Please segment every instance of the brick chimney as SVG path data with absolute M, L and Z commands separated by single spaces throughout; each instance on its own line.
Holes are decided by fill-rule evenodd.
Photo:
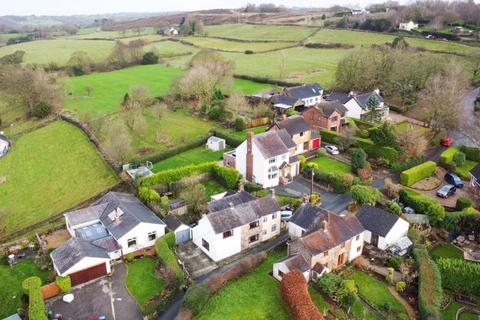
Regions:
M 327 219 L 326 219 L 322 221 L 321 224 L 321 229 L 325 232 L 329 231 L 328 230 L 328 223 Z
M 247 144 L 246 165 L 246 179 L 249 181 L 253 182 L 253 167 L 254 163 L 253 154 L 253 143 L 254 135 L 253 131 L 249 130 L 247 134 Z

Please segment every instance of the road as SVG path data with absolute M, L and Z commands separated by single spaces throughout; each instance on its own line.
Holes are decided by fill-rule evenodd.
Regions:
M 480 126 L 480 117 L 474 113 L 475 102 L 480 93 L 480 88 L 476 88 L 468 93 L 464 98 L 460 106 L 463 108 L 463 116 L 462 121 L 467 122 L 469 126 Z M 475 146 L 472 141 L 472 140 L 467 137 L 459 130 L 450 130 L 449 134 L 453 141 L 457 145 Z M 480 141 L 480 132 L 478 130 L 479 136 L 475 137 L 474 136 L 475 140 Z

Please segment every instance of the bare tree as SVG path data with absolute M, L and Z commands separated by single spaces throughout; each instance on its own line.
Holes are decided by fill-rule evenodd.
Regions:
M 122 119 L 118 119 L 110 123 L 104 128 L 105 132 L 105 136 L 104 143 L 106 151 L 112 158 L 115 161 L 119 164 L 129 159 L 133 153 L 132 141 L 128 131 L 127 127 Z
M 398 138 L 399 144 L 403 151 L 410 156 L 414 157 L 418 157 L 424 154 L 428 147 L 428 142 L 424 134 L 418 130 L 416 130 L 412 127 L 407 130 L 403 131 L 398 134 Z
M 233 92 L 229 97 L 226 102 L 226 109 L 237 115 L 241 114 L 242 113 L 251 113 L 252 109 L 248 102 L 245 98 L 243 94 L 237 92 Z

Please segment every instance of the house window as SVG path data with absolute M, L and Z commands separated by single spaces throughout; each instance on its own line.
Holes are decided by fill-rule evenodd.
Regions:
M 259 225 L 259 221 L 254 221 L 256 222 L 253 222 L 249 224 L 249 228 L 252 229 L 257 228 Z
M 148 235 L 148 240 L 151 241 L 155 240 L 157 237 L 156 231 L 152 231 L 154 232 L 149 232 Z
M 202 238 L 202 245 L 208 252 L 209 250 L 209 244 L 206 240 Z
M 360 239 L 360 235 L 357 235 L 356 237 L 356 241 L 358 241 Z
M 362 248 L 362 246 L 358 246 L 357 248 L 357 252 L 360 252 Z
M 223 233 L 223 237 L 224 239 L 229 237 L 233 236 L 233 232 L 234 231 L 230 230 L 228 231 L 227 231 Z
M 264 224 L 266 221 L 267 223 L 268 218 L 266 215 L 263 219 Z
M 262 235 L 266 235 L 267 234 L 267 230 L 265 229 L 263 230 L 262 231 Z
M 277 228 L 276 224 L 273 224 L 271 228 L 271 231 L 274 232 L 275 232 Z
M 272 215 L 272 219 L 276 219 L 276 213 L 273 213 Z
M 135 238 L 127 239 L 127 247 L 131 247 L 135 246 L 137 242 L 136 237 Z
M 272 164 L 276 162 L 276 159 L 275 158 L 271 158 L 270 160 L 269 158 L 269 164 Z
M 325 251 L 323 255 L 324 255 L 324 257 L 328 256 L 328 251 Z
M 254 235 L 249 238 L 249 242 L 251 243 L 255 242 L 259 240 L 259 234 L 255 234 L 257 235 Z
M 300 137 L 302 137 L 304 136 L 304 132 L 300 132 L 299 136 L 300 134 Z
M 269 174 L 268 177 L 270 179 L 275 179 L 277 177 L 277 173 L 273 174 Z

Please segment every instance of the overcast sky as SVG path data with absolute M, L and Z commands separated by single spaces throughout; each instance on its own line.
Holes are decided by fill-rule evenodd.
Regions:
M 328 7 L 335 4 L 346 5 L 365 5 L 376 2 L 384 2 L 375 0 L 266 0 L 263 1 L 251 0 L 173 0 L 76 0 L 0 0 L 0 16 L 5 15 L 63 15 L 86 14 L 99 14 L 125 12 L 151 12 L 174 11 L 190 11 L 203 9 L 222 8 L 237 8 L 243 6 L 248 2 L 257 4 L 264 3 L 274 3 L 278 5 L 305 7 Z

